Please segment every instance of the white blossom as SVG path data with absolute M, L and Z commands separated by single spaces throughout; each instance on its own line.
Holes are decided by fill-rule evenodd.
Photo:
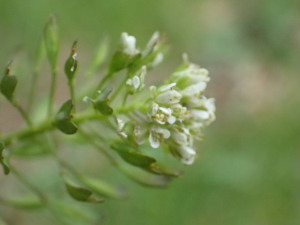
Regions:
M 134 36 L 130 36 L 126 33 L 124 33 L 126 32 L 122 33 L 120 43 L 120 48 L 125 52 L 131 55 L 137 54 L 135 53 L 137 52 L 136 45 L 136 38 Z
M 149 140 L 150 144 L 153 148 L 158 148 L 160 144 L 164 139 L 168 139 L 171 135 L 170 131 L 166 129 L 162 128 L 158 126 L 152 126 L 150 130 Z
M 170 83 L 172 84 L 161 86 L 161 87 L 157 89 L 155 86 L 151 86 L 150 89 L 151 96 L 154 100 L 156 102 L 159 104 L 165 105 L 178 103 L 182 97 L 182 95 L 173 88 L 176 86 L 176 83 Z

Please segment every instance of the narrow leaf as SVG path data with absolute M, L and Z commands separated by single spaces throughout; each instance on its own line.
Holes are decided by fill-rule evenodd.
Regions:
M 117 188 L 99 179 L 92 178 L 84 176 L 80 178 L 80 180 L 81 182 L 95 192 L 95 193 L 100 195 L 103 196 L 115 199 L 123 199 L 128 197 L 128 193 L 122 188 Z
M 145 171 L 139 168 L 126 163 L 121 163 L 123 164 L 118 165 L 118 167 L 122 173 L 123 172 L 126 175 L 139 183 L 143 185 L 155 187 L 166 187 L 167 185 L 171 180 L 171 178 L 166 176 L 152 174 Z
M 124 160 L 133 165 L 136 166 L 144 168 L 150 168 L 151 165 L 156 161 L 155 159 L 151 157 L 132 150 L 126 146 L 114 143 L 111 146 L 111 148 L 115 150 Z

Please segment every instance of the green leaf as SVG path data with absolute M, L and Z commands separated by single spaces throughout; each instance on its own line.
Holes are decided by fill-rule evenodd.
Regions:
M 184 171 L 180 169 L 174 168 L 171 167 L 162 163 L 158 162 L 156 162 L 151 166 L 151 170 L 156 173 L 158 174 L 162 174 L 168 176 L 175 177 L 179 177 L 183 175 Z
M 14 145 L 12 148 L 11 154 L 18 157 L 30 157 L 28 158 L 34 157 L 38 157 L 47 155 L 51 153 L 51 151 L 49 151 L 49 147 L 48 142 L 46 142 L 44 138 L 35 136 L 37 137 L 30 138 L 27 140 L 23 142 L 18 145 Z
M 66 187 L 69 194 L 75 199 L 79 201 L 87 201 L 92 194 L 92 191 L 88 189 L 80 187 L 79 187 L 72 185 L 71 184 L 66 182 Z
M 92 202 L 97 203 L 104 202 L 104 199 L 99 199 L 91 198 L 91 196 L 93 192 L 90 190 L 89 189 L 77 186 L 70 181 L 64 174 L 63 176 L 67 190 L 70 195 L 70 196 L 79 201 Z
M 58 53 L 59 49 L 59 45 L 58 30 L 56 20 L 57 19 L 53 16 L 55 15 L 50 15 L 50 17 L 47 23 L 46 24 L 44 31 L 44 40 L 45 48 L 52 70 L 56 70 L 57 58 Z
M 3 157 L 2 153 L 5 147 L 5 143 L 2 141 L 0 141 L 0 165 L 1 163 L 4 171 L 4 174 L 7 175 L 10 173 L 10 169 L 9 166 L 4 159 L 4 155 Z
M 92 59 L 90 67 L 88 74 L 88 76 L 90 76 L 97 72 L 105 60 L 107 55 L 108 55 L 109 45 L 109 40 L 106 36 L 101 43 L 99 45 Z
M 36 196 L 32 194 L 28 194 L 30 195 L 25 195 L 16 197 L 13 199 L 4 199 L 3 201 L 5 205 L 9 205 L 14 207 L 16 208 L 30 210 L 42 208 L 44 206 L 40 199 Z
M 119 164 L 118 167 L 122 173 L 123 172 L 126 175 L 134 180 L 139 183 L 143 185 L 155 187 L 166 187 L 167 185 L 171 180 L 171 178 L 166 176 L 153 174 L 147 172 L 139 168 L 126 163 L 121 163 L 123 164 Z
M 113 113 L 113 109 L 108 105 L 109 98 L 108 100 L 108 95 L 112 92 L 113 88 L 109 86 L 102 91 L 100 93 L 96 100 L 92 102 L 94 106 L 94 108 L 100 112 L 101 114 L 106 115 L 111 115 Z
M 68 80 L 71 81 L 74 79 L 75 74 L 77 70 L 78 63 L 77 62 L 76 55 L 77 57 L 76 48 L 77 41 L 75 41 L 72 46 L 70 57 L 67 60 L 65 64 L 64 70 L 66 75 L 67 75 Z
M 83 176 L 79 178 L 81 182 L 92 190 L 97 194 L 110 198 L 117 199 L 123 199 L 128 197 L 128 193 L 122 188 L 117 188 L 101 180 L 84 176 Z
M 0 89 L 2 94 L 11 102 L 13 101 L 14 95 L 14 94 L 18 81 L 17 77 L 14 75 L 9 75 L 9 71 L 10 69 L 8 66 L 7 69 L 6 73 L 3 77 L 0 84 Z
M 54 119 L 54 125 L 61 131 L 66 134 L 70 134 L 68 135 L 74 134 L 77 132 L 78 128 L 75 123 L 71 120 L 72 116 L 70 115 L 73 107 L 74 105 L 74 101 L 70 99 L 62 105 L 59 111 L 56 115 Z
M 80 209 L 69 204 L 63 203 L 60 201 L 49 201 L 49 206 L 51 210 L 51 212 L 55 213 L 56 215 L 66 223 L 73 224 L 71 225 L 76 225 L 99 224 L 91 215 L 81 209 Z
M 139 152 L 133 150 L 129 147 L 123 144 L 124 145 L 122 145 L 118 143 L 113 143 L 112 145 L 111 143 L 111 148 L 115 150 L 124 160 L 133 165 L 136 166 L 149 169 L 153 163 L 157 161 L 153 158 L 149 156 L 142 154 Z

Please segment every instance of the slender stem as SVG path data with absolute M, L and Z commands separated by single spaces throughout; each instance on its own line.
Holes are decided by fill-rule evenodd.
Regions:
M 127 92 L 124 96 L 122 104 L 122 106 L 125 106 L 127 98 L 129 94 Z
M 55 92 L 56 82 L 57 73 L 57 69 L 56 68 L 52 70 L 52 75 L 51 86 L 50 95 L 48 109 L 48 117 L 51 117 L 53 109 L 53 101 Z
M 15 107 L 17 108 L 24 119 L 28 125 L 28 126 L 32 127 L 32 123 L 27 114 L 19 104 L 19 103 L 15 101 L 15 102 L 12 103 L 14 106 Z
M 103 87 L 103 86 L 108 79 L 114 74 L 108 70 L 106 73 L 105 77 L 104 77 L 98 85 L 95 91 L 95 96 L 97 93 L 99 89 L 100 91 Z
M 26 186 L 40 198 L 42 202 L 45 202 L 45 195 L 36 187 L 19 173 L 15 168 L 10 165 L 10 169 L 19 180 Z
M 76 113 L 76 100 L 74 92 L 74 80 L 70 80 L 69 82 L 70 92 L 71 98 L 74 102 L 73 112 Z
M 27 108 L 28 113 L 30 113 L 33 105 L 35 94 L 36 87 L 38 74 L 38 70 L 36 68 L 33 73 L 33 75 L 31 83 L 29 98 Z
M 120 84 L 118 88 L 113 94 L 111 98 L 111 103 L 114 99 L 115 101 L 115 99 L 119 94 L 125 86 L 126 80 L 129 78 L 126 77 L 124 81 Z
M 79 133 L 90 142 L 90 144 L 94 146 L 95 148 L 99 150 L 110 160 L 113 165 L 117 165 L 119 164 L 115 156 L 109 152 L 106 148 L 106 147 L 99 145 L 99 143 L 95 141 L 95 139 L 90 135 L 81 130 L 79 130 Z M 101 140 L 105 143 L 108 141 L 100 135 L 97 135 L 97 137 L 101 137 Z

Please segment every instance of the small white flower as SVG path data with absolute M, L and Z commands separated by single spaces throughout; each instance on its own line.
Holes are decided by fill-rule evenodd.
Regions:
M 191 135 L 188 129 L 181 127 L 179 128 L 175 128 L 171 133 L 172 140 L 179 145 L 192 145 L 193 140 Z
M 171 147 L 173 155 L 177 158 L 183 163 L 189 165 L 193 163 L 194 162 L 196 153 L 195 150 L 188 146 L 173 146 Z
M 179 120 L 181 122 L 189 117 L 189 112 L 186 107 L 184 107 L 180 104 L 179 103 L 172 106 L 172 108 L 173 114 L 177 120 Z
M 178 103 L 182 97 L 182 96 L 180 93 L 173 89 L 176 85 L 176 83 L 170 83 L 172 84 L 162 86 L 159 88 L 157 90 L 155 86 L 151 86 L 150 89 L 151 95 L 155 102 L 156 102 L 159 104 L 165 105 Z
M 134 36 L 130 36 L 126 33 L 124 33 L 126 32 L 122 33 L 120 43 L 120 48 L 125 52 L 131 55 L 137 54 L 136 53 L 136 38 Z
M 196 97 L 200 96 L 200 93 L 204 91 L 207 85 L 205 82 L 200 82 L 189 86 L 183 90 L 179 92 L 184 96 L 196 96 Z
M 162 53 L 158 53 L 160 54 L 157 54 L 153 61 L 149 64 L 148 65 L 149 69 L 150 67 L 151 69 L 156 67 L 163 62 L 164 58 L 163 54 Z
M 150 121 L 154 121 L 153 120 L 160 124 L 164 124 L 167 122 L 170 124 L 172 124 L 176 122 L 176 117 L 172 115 L 172 111 L 170 108 L 160 107 L 159 106 L 157 103 L 153 102 L 149 110 L 148 117 Z
M 152 126 L 150 132 L 149 139 L 150 145 L 154 148 L 158 148 L 160 144 L 164 139 L 168 139 L 171 135 L 169 130 L 156 126 Z
M 137 72 L 135 76 L 132 77 L 134 78 L 129 78 L 126 82 L 126 83 L 129 93 L 133 94 L 134 93 L 142 90 L 144 86 L 144 82 L 146 73 L 146 66 L 143 66 L 140 71 Z

